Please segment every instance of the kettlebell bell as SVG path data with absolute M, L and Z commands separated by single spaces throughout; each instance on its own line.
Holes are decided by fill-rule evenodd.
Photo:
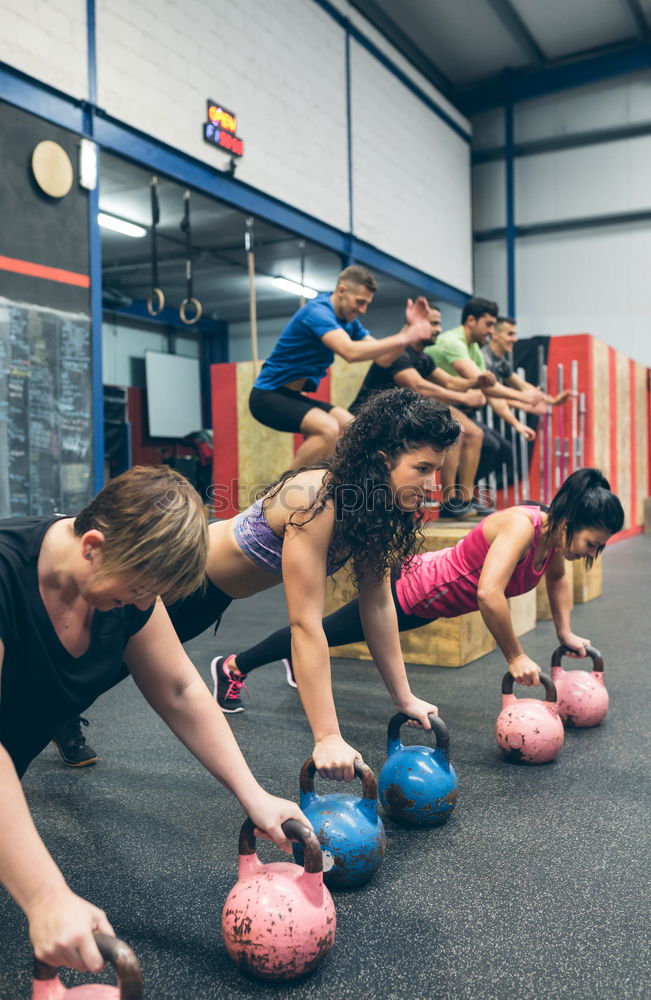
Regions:
M 97 932 L 95 938 L 99 950 L 103 958 L 114 966 L 119 987 L 102 984 L 87 984 L 67 989 L 57 975 L 56 969 L 35 958 L 33 970 L 33 1000 L 110 1000 L 143 1000 L 143 985 L 140 966 L 135 954 L 123 941 L 106 934 Z
M 551 676 L 557 690 L 557 703 L 559 716 L 567 726 L 578 727 L 590 727 L 599 725 L 607 715 L 609 704 L 609 696 L 605 685 L 603 660 L 598 650 L 589 644 L 585 651 L 592 661 L 592 671 L 581 670 L 565 671 L 561 665 L 562 656 L 573 651 L 565 646 L 558 647 L 553 654 L 551 664 Z
M 403 745 L 399 738 L 400 727 L 411 718 L 401 712 L 390 718 L 387 735 L 387 759 L 381 770 L 378 783 L 380 800 L 387 813 L 395 820 L 414 826 L 431 826 L 443 824 L 449 817 L 456 805 L 458 790 L 458 779 L 454 768 L 449 762 L 449 732 L 443 720 L 432 714 L 428 715 L 435 741 L 435 747 L 420 745 Z
M 343 793 L 335 793 L 319 796 L 314 787 L 316 768 L 313 759 L 309 758 L 303 765 L 300 775 L 300 807 L 312 824 L 321 847 L 332 859 L 332 867 L 324 872 L 324 881 L 329 888 L 338 889 L 360 886 L 369 880 L 382 863 L 386 848 L 385 830 L 378 814 L 377 783 L 372 768 L 358 760 L 355 764 L 355 773 L 362 783 L 362 798 Z M 298 862 L 302 862 L 301 845 L 294 845 L 294 854 Z
M 564 740 L 564 731 L 562 722 L 558 714 L 556 687 L 547 675 L 540 673 L 540 683 L 545 687 L 545 701 L 532 698 L 517 699 L 513 693 L 514 677 L 507 671 L 502 682 L 502 709 L 496 720 L 496 732 L 497 742 L 509 759 L 525 763 L 540 764 L 554 760 L 562 748 Z
M 247 817 L 240 831 L 238 880 L 229 893 L 223 907 L 221 924 L 226 950 L 241 971 L 263 980 L 293 980 L 314 970 L 324 959 L 333 946 L 335 938 L 336 914 L 332 897 L 323 883 L 322 854 L 315 834 L 305 825 L 295 820 L 288 820 L 281 825 L 286 837 L 301 842 L 305 860 L 304 868 L 290 862 L 261 863 L 255 851 L 254 823 Z

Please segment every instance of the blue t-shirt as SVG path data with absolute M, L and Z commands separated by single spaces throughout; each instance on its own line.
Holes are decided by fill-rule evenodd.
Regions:
M 310 392 L 315 391 L 334 359 L 334 352 L 324 345 L 321 338 L 330 331 L 341 328 L 355 341 L 364 339 L 369 333 L 356 318 L 351 322 L 344 322 L 337 317 L 331 303 L 329 293 L 322 293 L 311 300 L 296 313 L 282 332 L 269 358 L 265 361 L 253 387 L 264 390 L 274 390 L 287 383 L 303 378 L 307 380 L 303 390 Z

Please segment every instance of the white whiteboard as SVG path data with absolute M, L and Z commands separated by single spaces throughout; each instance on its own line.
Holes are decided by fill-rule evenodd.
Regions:
M 199 359 L 151 351 L 145 351 L 145 363 L 149 434 L 153 437 L 181 438 L 202 428 L 201 388 Z

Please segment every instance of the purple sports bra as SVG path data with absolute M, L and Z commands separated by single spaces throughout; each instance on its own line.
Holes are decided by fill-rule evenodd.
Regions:
M 267 523 L 263 507 L 264 498 L 260 498 L 236 517 L 233 527 L 234 538 L 244 554 L 259 567 L 282 578 L 282 553 L 283 539 L 275 534 Z M 344 565 L 348 557 L 335 558 L 330 545 L 328 553 L 327 576 L 332 575 Z

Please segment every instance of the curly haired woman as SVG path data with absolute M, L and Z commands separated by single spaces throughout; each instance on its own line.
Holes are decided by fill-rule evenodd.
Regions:
M 408 389 L 393 389 L 372 396 L 340 438 L 335 455 L 315 468 L 288 472 L 248 509 L 233 519 L 211 524 L 207 568 L 207 589 L 167 608 L 180 640 L 187 641 L 217 621 L 233 599 L 244 598 L 283 582 L 287 601 L 293 661 L 299 693 L 315 740 L 313 756 L 321 776 L 351 781 L 359 753 L 341 737 L 332 693 L 328 644 L 322 626 L 327 577 L 349 560 L 358 586 L 363 629 L 380 673 L 396 705 L 428 727 L 427 714 L 437 709 L 415 697 L 410 691 L 400 647 L 397 620 L 390 589 L 390 569 L 409 558 L 415 547 L 419 511 L 450 446 L 456 443 L 460 430 L 449 409 Z M 241 711 L 239 695 L 244 679 L 229 667 L 229 658 L 217 657 L 211 663 L 217 701 L 226 712 Z

